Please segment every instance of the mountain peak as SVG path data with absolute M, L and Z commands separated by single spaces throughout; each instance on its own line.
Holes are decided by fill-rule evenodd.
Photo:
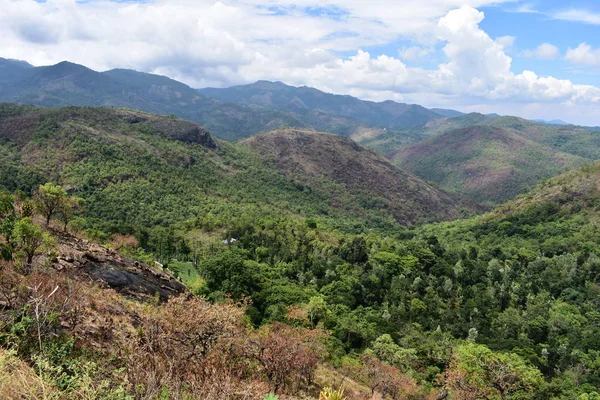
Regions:
M 33 65 L 32 65 L 27 62 L 22 60 L 5 58 L 0 57 L 0 66 L 3 65 L 8 65 L 25 68 L 34 68 Z
M 287 85 L 280 81 L 279 81 L 258 80 L 260 81 L 258 81 L 248 86 L 254 87 L 260 89 L 275 89 L 288 88 L 292 88 L 292 86 Z

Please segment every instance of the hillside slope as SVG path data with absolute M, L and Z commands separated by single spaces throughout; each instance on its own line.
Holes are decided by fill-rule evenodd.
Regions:
M 534 142 L 505 129 L 481 125 L 477 125 L 450 131 L 430 139 L 388 154 L 393 163 L 416 174 L 423 179 L 437 183 L 443 188 L 454 193 L 464 194 L 470 198 L 492 205 L 508 200 L 532 187 L 541 180 L 586 163 L 585 159 L 569 154 L 559 152 Z
M 425 220 L 434 220 L 438 218 L 450 219 L 459 217 L 460 202 L 454 197 L 422 181 L 413 175 L 393 167 L 389 162 L 379 155 L 358 145 L 354 142 L 346 138 L 330 134 L 290 129 L 258 135 L 242 142 L 264 157 L 273 161 L 275 166 L 290 178 L 311 185 L 323 184 L 325 179 L 342 186 L 330 188 L 335 197 L 340 196 L 339 190 L 360 196 L 362 204 L 368 207 L 389 209 L 400 223 L 411 224 Z
M 457 129 L 475 126 L 489 126 L 506 130 L 553 149 L 559 151 L 591 159 L 600 159 L 600 132 L 589 128 L 571 125 L 558 126 L 554 125 L 547 125 L 512 116 L 501 116 L 485 115 L 477 113 L 471 113 L 455 117 L 434 119 L 419 127 L 410 127 L 401 129 L 396 132 L 375 132 L 375 134 L 365 135 L 355 134 L 352 138 L 360 143 L 385 155 L 393 153 L 402 148 Z
M 3 104 L 0 108 L 0 185 L 10 191 L 19 189 L 29 193 L 39 185 L 51 179 L 69 188 L 75 194 L 89 201 L 86 213 L 89 225 L 104 231 L 132 232 L 141 227 L 167 226 L 193 218 L 206 219 L 213 209 L 221 209 L 221 218 L 228 218 L 223 212 L 250 216 L 254 213 L 297 214 L 307 217 L 325 218 L 336 224 L 367 222 L 367 226 L 394 225 L 396 221 L 407 224 L 423 220 L 442 220 L 458 217 L 457 202 L 453 197 L 422 183 L 414 177 L 393 172 L 404 180 L 404 187 L 388 179 L 382 182 L 389 200 L 401 199 L 415 207 L 389 205 L 373 198 L 383 193 L 378 186 L 365 186 L 359 194 L 336 186 L 334 194 L 328 190 L 337 183 L 331 179 L 314 188 L 300 177 L 285 177 L 246 147 L 217 141 L 202 127 L 192 122 L 123 109 L 76 107 L 49 109 Z M 363 150 L 345 138 L 342 147 L 327 147 L 327 142 L 314 142 L 313 151 L 333 157 L 353 157 Z M 375 162 L 382 164 L 383 176 L 394 169 L 371 152 L 363 151 L 370 156 L 354 160 L 354 167 L 361 172 L 361 180 L 370 172 L 376 173 Z M 329 165 L 314 164 L 314 168 L 329 168 Z M 318 174 L 327 175 L 327 171 L 312 170 Z M 424 197 L 429 199 L 422 206 L 418 205 Z M 335 154 L 351 149 L 351 153 Z M 211 221 L 219 225 L 220 218 Z M 360 163 L 370 163 L 367 168 Z
M 594 162 L 543 181 L 530 191 L 504 204 L 489 214 L 494 217 L 500 217 L 524 211 L 533 206 L 553 204 L 564 212 L 574 214 L 580 213 L 597 214 L 599 209 L 600 189 L 600 162 Z

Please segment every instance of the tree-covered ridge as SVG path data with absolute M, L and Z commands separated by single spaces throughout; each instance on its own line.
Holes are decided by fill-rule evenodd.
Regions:
M 533 188 L 539 181 L 600 158 L 600 133 L 596 130 L 570 125 L 558 126 L 541 124 L 515 117 L 486 115 L 472 113 L 456 117 L 435 119 L 420 127 L 405 128 L 397 132 L 371 133 L 352 136 L 356 141 L 383 154 L 395 164 L 414 173 L 421 178 L 433 182 L 448 191 L 465 195 L 477 201 L 495 206 Z
M 203 124 L 222 139 L 233 140 L 250 136 L 259 132 L 284 126 L 294 126 L 303 127 L 307 125 L 288 113 L 266 110 L 258 110 L 234 104 L 228 104 L 202 95 L 197 91 L 182 83 L 163 76 L 143 73 L 131 70 L 116 69 L 104 72 L 94 71 L 81 65 L 65 62 L 50 66 L 39 67 L 0 58 L 0 68 L 3 73 L 0 79 L 0 101 L 49 107 L 82 106 L 101 106 L 126 107 L 166 115 L 174 115 Z
M 589 160 L 570 154 L 557 151 L 528 139 L 509 130 L 485 125 L 476 125 L 453 130 L 418 143 L 398 150 L 389 155 L 392 162 L 426 180 L 434 182 L 446 190 L 463 195 L 482 203 L 492 206 L 510 199 L 525 192 L 540 181 L 589 162 Z
M 305 104 L 296 95 L 285 94 L 286 101 L 273 98 L 277 104 L 272 106 L 234 97 L 224 98 L 213 91 L 217 98 L 209 97 L 182 83 L 163 76 L 122 69 L 98 72 L 77 64 L 66 62 L 44 67 L 34 67 L 26 63 L 0 58 L 0 101 L 51 107 L 78 106 L 102 106 L 125 107 L 161 114 L 172 114 L 204 125 L 219 138 L 233 141 L 249 137 L 258 133 L 289 126 L 326 131 L 348 136 L 366 131 L 383 132 L 382 127 L 420 125 L 439 115 L 418 105 L 408 105 L 391 102 L 379 103 L 364 101 L 348 96 L 337 96 L 309 88 L 294 88 L 283 85 L 290 90 L 299 92 L 298 96 L 304 98 Z M 267 92 L 257 97 L 269 98 Z
M 375 102 L 362 100 L 346 95 L 335 95 L 305 86 L 299 87 L 290 86 L 280 82 L 259 81 L 249 85 L 244 85 L 227 88 L 210 88 L 200 89 L 199 92 L 208 96 L 225 102 L 243 105 L 250 105 L 256 108 L 282 110 L 299 116 L 300 119 L 310 118 L 310 111 L 319 110 L 333 116 L 346 117 L 355 121 L 352 125 L 366 124 L 377 128 L 395 129 L 412 126 L 420 126 L 435 118 L 441 118 L 440 114 L 419 105 L 398 103 L 393 101 Z
M 447 195 L 438 204 L 438 208 L 421 212 L 404 209 L 419 218 L 403 218 L 377 199 L 373 190 L 348 190 L 342 181 L 324 175 L 318 182 L 306 182 L 298 177 L 287 178 L 245 146 L 217 141 L 199 125 L 172 117 L 163 117 L 122 109 L 72 107 L 61 109 L 39 109 L 5 104 L 0 108 L 5 118 L 0 121 L 0 151 L 4 155 L 1 159 L 0 182 L 6 190 L 21 190 L 30 193 L 49 178 L 62 185 L 75 195 L 89 201 L 85 213 L 88 226 L 103 232 L 139 233 L 143 230 L 166 227 L 186 221 L 211 226 L 221 226 L 236 215 L 246 215 L 250 221 L 255 215 L 297 215 L 311 217 L 346 230 L 363 231 L 370 228 L 387 229 L 398 220 L 405 223 L 454 217 L 455 200 Z M 389 188 L 410 203 L 412 196 L 422 196 L 418 193 L 401 193 L 402 188 Z M 360 153 L 358 146 L 352 145 L 352 151 Z M 427 186 L 429 192 L 442 193 Z

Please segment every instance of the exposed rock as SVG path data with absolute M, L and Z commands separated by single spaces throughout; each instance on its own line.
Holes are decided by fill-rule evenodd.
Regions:
M 188 290 L 170 274 L 166 272 L 140 262 L 121 257 L 113 249 L 107 249 L 96 244 L 73 236 L 61 233 L 59 237 L 58 255 L 52 263 L 53 268 L 74 275 L 88 277 L 95 281 L 114 289 L 122 294 L 136 298 L 141 299 L 154 297 L 158 295 L 163 301 L 171 297 L 184 293 Z
M 149 125 L 161 131 L 172 139 L 187 143 L 195 143 L 211 149 L 216 148 L 216 142 L 205 128 L 195 123 L 178 119 L 160 118 L 156 118 L 146 122 Z

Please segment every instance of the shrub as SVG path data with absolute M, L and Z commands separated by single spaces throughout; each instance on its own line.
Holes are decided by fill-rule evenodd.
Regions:
M 322 343 L 325 337 L 325 332 L 318 330 L 311 330 L 304 328 L 296 328 L 280 323 L 274 323 L 263 327 L 253 335 L 255 339 L 251 342 L 253 349 L 253 356 L 259 363 L 268 379 L 275 386 L 275 391 L 282 390 L 299 390 L 302 386 L 307 387 L 312 383 L 315 370 L 319 362 L 324 356 L 325 347 Z
M 320 392 L 319 396 L 319 400 L 345 400 L 344 395 L 344 391 L 342 390 L 334 390 L 330 388 L 326 387 Z

